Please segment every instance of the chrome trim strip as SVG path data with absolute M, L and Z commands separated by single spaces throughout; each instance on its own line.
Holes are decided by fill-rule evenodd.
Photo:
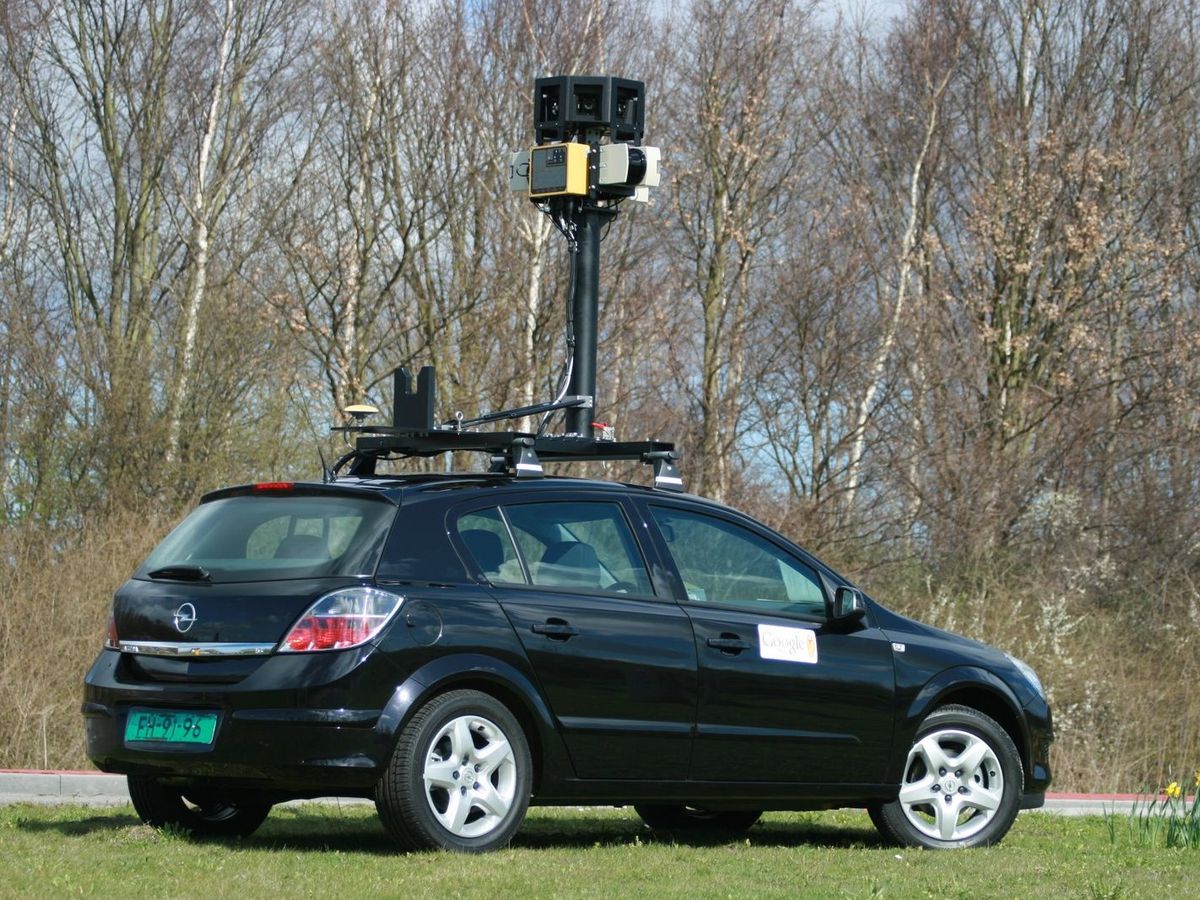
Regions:
M 119 641 L 118 648 L 121 652 L 135 654 L 174 657 L 228 657 L 269 655 L 275 648 L 275 643 L 243 643 L 221 642 L 200 643 L 184 642 Z

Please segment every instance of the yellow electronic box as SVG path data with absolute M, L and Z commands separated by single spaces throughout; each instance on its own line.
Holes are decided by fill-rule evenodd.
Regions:
M 589 192 L 588 161 L 590 148 L 587 143 L 570 142 L 549 144 L 532 148 L 529 157 L 529 197 L 540 198 L 566 195 L 587 197 Z

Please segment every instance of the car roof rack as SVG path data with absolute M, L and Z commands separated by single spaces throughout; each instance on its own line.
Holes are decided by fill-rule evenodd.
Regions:
M 657 441 L 619 441 L 578 434 L 554 435 L 514 431 L 482 431 L 468 430 L 483 424 L 549 413 L 558 409 L 591 408 L 592 397 L 564 396 L 555 401 L 489 413 L 468 421 L 460 417 L 439 424 L 434 416 L 436 374 L 433 366 L 421 367 L 414 392 L 411 370 L 400 366 L 394 371 L 393 424 L 388 426 L 357 424 L 332 427 L 332 431 L 355 435 L 355 448 L 341 457 L 325 475 L 330 482 L 343 473 L 352 477 L 374 477 L 378 460 L 402 457 L 429 457 L 448 452 L 482 452 L 490 455 L 490 472 L 508 472 L 519 478 L 538 478 L 544 475 L 543 463 L 587 461 L 637 461 L 654 466 L 654 487 L 682 493 L 684 487 L 678 466 L 679 454 L 673 443 Z

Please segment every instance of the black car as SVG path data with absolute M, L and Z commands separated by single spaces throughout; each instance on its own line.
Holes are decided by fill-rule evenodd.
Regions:
M 105 648 L 86 677 L 84 712 L 88 755 L 103 771 L 125 773 L 138 815 L 153 825 L 171 823 L 205 835 L 245 835 L 257 828 L 277 801 L 333 795 L 373 798 L 388 830 L 404 848 L 494 849 L 511 841 L 530 803 L 629 805 L 654 829 L 747 828 L 765 811 L 863 807 L 890 840 L 933 848 L 990 845 L 1005 835 L 1020 809 L 1041 806 L 1050 777 L 1051 714 L 1031 667 L 997 650 L 894 614 L 779 534 L 724 506 L 678 493 L 601 481 L 480 475 L 350 477 L 327 483 L 265 483 L 209 493 L 115 595 Z

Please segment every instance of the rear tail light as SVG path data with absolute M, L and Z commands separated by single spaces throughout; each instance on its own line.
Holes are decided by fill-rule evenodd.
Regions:
M 119 649 L 119 643 L 115 621 L 115 600 L 110 606 L 108 613 L 106 628 L 106 635 L 104 645 L 106 648 Z
M 375 588 L 357 587 L 335 591 L 316 601 L 288 632 L 279 647 L 280 652 L 306 652 L 347 648 L 364 644 L 378 635 L 400 608 L 404 598 Z

